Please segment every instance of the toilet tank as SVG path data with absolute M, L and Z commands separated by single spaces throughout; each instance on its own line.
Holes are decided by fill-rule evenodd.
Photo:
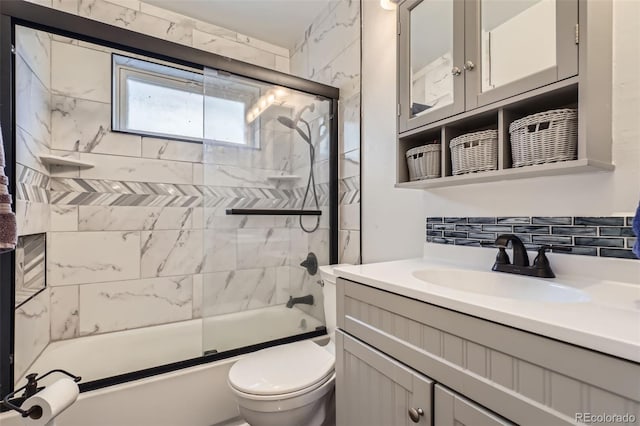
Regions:
M 336 302 L 336 275 L 333 269 L 345 266 L 352 266 L 348 264 L 337 264 L 335 265 L 328 265 L 319 267 L 321 278 L 324 284 L 322 288 L 323 289 L 324 309 L 327 332 L 333 342 L 337 321 Z

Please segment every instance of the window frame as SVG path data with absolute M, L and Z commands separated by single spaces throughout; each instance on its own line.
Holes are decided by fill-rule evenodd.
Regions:
M 256 118 L 253 122 L 245 125 L 247 143 L 241 143 L 205 138 L 205 122 L 206 104 L 205 100 L 207 96 L 204 82 L 205 76 L 202 70 L 180 68 L 172 64 L 150 61 L 146 58 L 144 59 L 120 54 L 112 53 L 112 68 L 111 72 L 112 94 L 112 119 L 111 127 L 112 132 L 177 141 L 202 144 L 206 141 L 214 145 L 233 147 L 244 149 L 260 149 L 260 130 L 260 117 Z M 131 129 L 127 122 L 128 111 L 127 92 L 127 81 L 131 78 L 141 82 L 200 95 L 202 96 L 202 108 L 203 116 L 202 137 L 198 138 L 185 135 L 171 134 L 145 130 Z M 173 75 L 165 74 L 151 70 L 152 67 L 165 67 L 176 71 Z M 184 73 L 198 75 L 200 79 L 193 79 L 177 76 Z M 148 68 L 136 67 L 125 62 L 135 62 L 144 63 Z M 246 112 L 252 107 L 244 102 Z M 219 99 L 228 99 L 223 97 Z

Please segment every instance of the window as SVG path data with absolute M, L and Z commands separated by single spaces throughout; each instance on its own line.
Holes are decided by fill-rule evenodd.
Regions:
M 259 123 L 258 119 L 248 123 L 247 112 L 260 96 L 260 88 L 228 75 L 207 76 L 206 96 L 203 83 L 204 77 L 202 73 L 113 54 L 114 99 L 113 130 L 163 138 L 200 142 L 205 138 L 216 142 L 253 147 L 259 147 L 259 133 L 255 130 Z

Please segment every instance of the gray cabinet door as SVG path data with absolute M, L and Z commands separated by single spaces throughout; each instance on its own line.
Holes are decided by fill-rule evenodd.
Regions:
M 494 0 L 465 0 L 465 72 L 466 96 L 465 105 L 467 111 L 541 87 L 574 76 L 578 74 L 578 46 L 577 37 L 578 11 L 578 0 L 546 0 L 535 2 L 513 2 L 509 4 Z
M 337 376 L 336 391 L 336 426 L 408 426 L 415 425 L 432 426 L 432 398 L 433 382 L 423 376 L 361 342 L 337 330 L 336 335 L 336 372 Z M 413 410 L 413 420 L 409 410 Z
M 514 426 L 514 424 L 503 418 L 489 411 L 459 395 L 437 384 L 434 391 L 434 426 Z
M 398 6 L 398 96 L 399 108 L 398 129 L 401 133 L 465 111 L 464 53 L 464 0 L 406 0 Z
M 399 105 L 398 132 L 402 133 L 468 111 L 578 75 L 578 0 L 549 0 L 525 2 L 506 2 L 498 0 L 404 0 L 398 7 L 398 101 Z

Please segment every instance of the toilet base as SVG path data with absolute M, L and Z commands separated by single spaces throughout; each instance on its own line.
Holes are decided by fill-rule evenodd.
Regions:
M 239 406 L 240 416 L 252 426 L 335 426 L 335 390 L 330 392 L 319 399 L 301 407 L 291 410 L 276 412 L 268 412 L 256 411 L 245 407 Z

